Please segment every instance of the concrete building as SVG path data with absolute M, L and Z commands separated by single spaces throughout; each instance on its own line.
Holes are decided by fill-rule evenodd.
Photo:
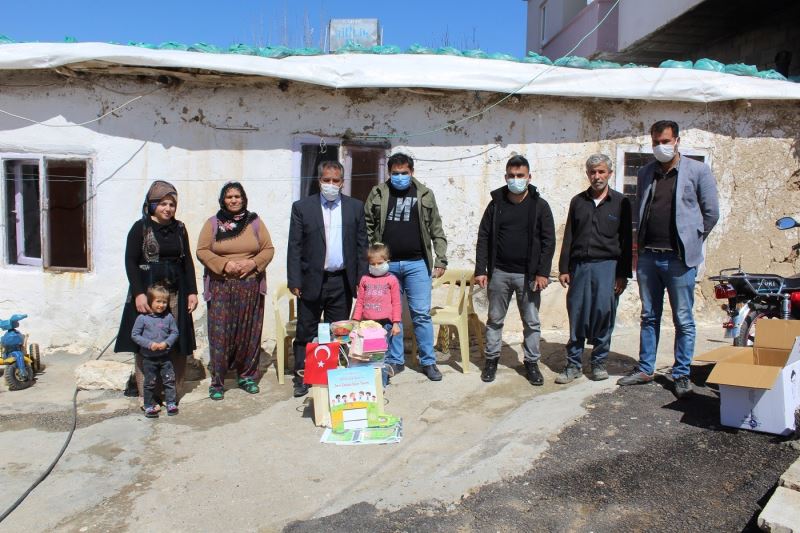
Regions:
M 492 190 L 503 185 L 504 161 L 518 153 L 532 161 L 533 181 L 553 208 L 559 245 L 570 197 L 587 187 L 583 166 L 587 156 L 601 151 L 616 160 L 616 188 L 634 196 L 636 170 L 650 159 L 649 124 L 668 117 L 681 125 L 682 152 L 708 161 L 718 179 L 723 217 L 709 239 L 706 272 L 732 266 L 789 274 L 798 271 L 797 255 L 791 251 L 794 236 L 776 231 L 773 220 L 796 212 L 800 201 L 800 153 L 798 147 L 800 86 L 793 83 L 678 69 L 623 69 L 595 71 L 446 56 L 333 55 L 276 59 L 236 55 L 154 50 L 90 43 L 0 45 L 0 159 L 3 169 L 0 239 L 0 318 L 19 311 L 31 315 L 25 327 L 43 346 L 103 346 L 116 332 L 127 288 L 123 260 L 127 231 L 140 214 L 143 196 L 154 178 L 171 180 L 179 190 L 178 218 L 185 222 L 194 246 L 201 224 L 216 211 L 218 190 L 227 179 L 243 181 L 252 209 L 263 217 L 275 243 L 277 256 L 267 272 L 271 285 L 286 280 L 286 250 L 291 202 L 313 191 L 315 162 L 337 156 L 347 167 L 347 192 L 362 199 L 384 176 L 385 159 L 392 151 L 407 151 L 417 160 L 416 175 L 435 192 L 448 238 L 450 268 L 473 268 L 477 227 Z M 564 290 L 555 285 L 545 291 L 542 314 L 544 330 L 565 327 Z M 698 286 L 700 316 L 719 317 L 710 284 L 701 280 Z M 636 323 L 639 305 L 634 282 L 621 303 L 620 322 Z M 203 304 L 195 317 L 199 328 L 205 323 Z M 273 334 L 269 317 L 266 336 Z
M 655 66 L 665 59 L 694 60 L 706 57 L 726 63 L 754 64 L 761 70 L 773 68 L 793 76 L 800 74 L 800 30 L 796 22 L 800 14 L 800 3 L 790 0 L 767 0 L 763 2 L 739 0 L 621 0 L 601 27 L 574 51 L 572 55 Z M 614 6 L 616 0 L 528 0 L 527 49 L 555 59 L 566 55 Z M 781 51 L 787 64 L 775 58 Z

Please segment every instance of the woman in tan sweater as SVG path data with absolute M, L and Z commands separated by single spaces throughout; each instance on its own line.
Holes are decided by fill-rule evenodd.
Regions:
M 221 190 L 219 199 L 220 211 L 206 222 L 201 230 L 197 247 L 197 259 L 206 267 L 204 296 L 207 303 L 208 333 L 212 378 L 209 394 L 210 399 L 222 400 L 224 396 L 224 379 L 229 368 L 234 368 L 238 375 L 238 386 L 250 394 L 259 393 L 258 383 L 261 336 L 264 312 L 264 297 L 266 293 L 266 268 L 274 256 L 274 249 L 269 233 L 262 220 L 253 212 L 247 211 L 247 197 L 241 183 L 229 182 Z

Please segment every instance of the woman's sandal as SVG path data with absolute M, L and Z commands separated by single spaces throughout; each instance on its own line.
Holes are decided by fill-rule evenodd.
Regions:
M 219 400 L 223 400 L 224 398 L 224 394 L 223 390 L 212 387 L 210 387 L 209 390 L 209 398 L 216 401 Z
M 257 383 L 253 380 L 249 378 L 239 378 L 238 383 L 238 387 L 244 390 L 250 394 L 256 394 L 260 392 L 260 389 Z

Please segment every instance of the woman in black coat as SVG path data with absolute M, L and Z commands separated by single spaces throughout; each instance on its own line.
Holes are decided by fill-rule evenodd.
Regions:
M 177 192 L 174 186 L 167 182 L 158 180 L 153 183 L 147 193 L 142 211 L 143 217 L 134 223 L 128 234 L 125 256 L 125 263 L 129 289 L 115 346 L 115 352 L 135 352 L 135 375 L 140 399 L 143 391 L 142 357 L 138 352 L 138 347 L 131 338 L 131 332 L 137 315 L 150 312 L 146 295 L 147 288 L 156 284 L 165 286 L 170 292 L 170 311 L 175 317 L 179 331 L 179 338 L 170 355 L 175 369 L 178 398 L 181 396 L 187 357 L 191 356 L 196 347 L 192 314 L 198 303 L 195 271 L 187 233 L 183 223 L 175 219 L 177 204 Z

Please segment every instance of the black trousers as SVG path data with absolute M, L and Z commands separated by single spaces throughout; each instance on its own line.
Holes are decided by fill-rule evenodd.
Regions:
M 169 355 L 155 357 L 143 357 L 142 364 L 142 368 L 144 376 L 143 393 L 144 407 L 150 407 L 155 405 L 154 396 L 158 376 L 160 375 L 163 386 L 164 400 L 168 403 L 177 403 L 176 374 L 171 360 Z
M 312 341 L 317 336 L 318 326 L 322 318 L 329 323 L 349 319 L 352 307 L 353 289 L 348 286 L 347 277 L 344 270 L 336 273 L 325 273 L 322 290 L 319 300 L 310 300 L 301 296 L 298 300 L 298 308 L 296 334 L 294 344 L 294 370 L 296 377 L 298 371 L 304 369 L 306 344 Z

